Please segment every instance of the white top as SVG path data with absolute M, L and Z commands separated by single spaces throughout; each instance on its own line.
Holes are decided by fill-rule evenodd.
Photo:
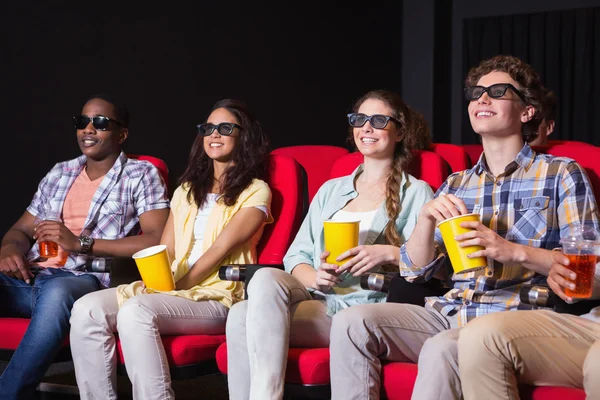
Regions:
M 376 213 L 377 209 L 365 212 L 350 212 L 342 210 L 337 211 L 331 218 L 331 220 L 336 221 L 360 221 L 359 228 L 359 232 L 358 245 L 363 245 L 370 229 L 372 225 L 373 219 Z
M 209 193 L 207 196 L 207 200 L 202 208 L 199 208 L 195 219 L 193 235 L 193 243 L 187 259 L 188 261 L 188 268 L 192 268 L 194 264 L 203 254 L 202 249 L 205 230 L 209 216 L 216 204 L 219 194 Z M 269 210 L 264 206 L 257 206 L 255 207 L 261 210 L 267 215 Z

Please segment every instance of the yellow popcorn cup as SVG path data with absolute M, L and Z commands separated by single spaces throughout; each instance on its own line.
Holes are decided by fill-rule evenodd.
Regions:
M 147 288 L 159 291 L 170 291 L 175 289 L 175 283 L 171 269 L 166 245 L 156 245 L 136 252 L 132 257 L 135 261 L 143 281 Z
M 344 252 L 354 247 L 358 246 L 359 227 L 360 223 L 359 221 L 336 221 L 328 220 L 323 222 L 324 226 L 324 240 L 325 250 L 330 253 L 326 260 L 327 263 L 341 266 L 343 264 L 348 260 L 336 261 L 337 257 Z
M 455 240 L 456 236 L 469 232 L 471 229 L 461 227 L 460 224 L 467 221 L 480 221 L 480 216 L 477 214 L 467 214 L 447 219 L 441 222 L 437 225 L 441 232 L 442 238 L 452 265 L 454 272 L 458 274 L 465 273 L 487 267 L 487 257 L 468 258 L 467 255 L 485 248 L 481 246 L 473 246 L 461 247 L 460 242 Z

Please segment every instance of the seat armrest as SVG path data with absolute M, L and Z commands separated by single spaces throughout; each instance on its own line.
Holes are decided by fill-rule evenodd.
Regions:
M 244 282 L 244 298 L 247 299 L 247 287 L 255 272 L 262 268 L 276 268 L 284 271 L 284 264 L 237 264 L 235 265 L 225 265 L 220 267 L 218 273 L 220 280 L 235 281 L 240 281 Z
M 392 303 L 402 303 L 413 304 L 423 306 L 425 303 L 425 297 L 444 295 L 450 288 L 444 286 L 440 280 L 433 279 L 424 283 L 412 283 L 408 282 L 397 273 L 390 274 L 372 273 L 361 277 L 361 287 L 366 290 L 373 290 L 387 293 L 387 302 Z
M 541 307 L 551 308 L 558 313 L 566 313 L 576 315 L 581 315 L 589 312 L 591 309 L 600 305 L 600 300 L 581 300 L 571 304 L 566 302 L 557 295 L 546 285 L 537 284 L 533 285 L 523 285 L 519 292 L 521 304 L 520 309 L 534 309 Z

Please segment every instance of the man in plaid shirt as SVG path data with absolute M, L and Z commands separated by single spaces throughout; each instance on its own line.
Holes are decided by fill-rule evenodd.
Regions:
M 475 167 L 451 175 L 437 192 L 435 198 L 423 207 L 412 235 L 401 248 L 399 272 L 409 281 L 423 281 L 440 272 L 446 258 L 445 250 L 436 223 L 461 214 L 478 213 L 482 222 L 466 222 L 461 225 L 474 230 L 456 238 L 464 246 L 479 245 L 485 248 L 470 255 L 488 257 L 486 269 L 452 275 L 453 287 L 445 296 L 426 299 L 425 307 L 406 304 L 379 304 L 350 307 L 333 318 L 331 349 L 332 399 L 379 399 L 381 360 L 419 363 L 419 371 L 412 399 L 460 399 L 462 395 L 458 371 L 457 342 L 461 328 L 476 317 L 499 311 L 516 310 L 519 304 L 519 290 L 523 284 L 547 276 L 553 261 L 553 251 L 570 226 L 582 221 L 598 229 L 596 204 L 586 172 L 573 160 L 535 153 L 527 143 L 534 139 L 542 116 L 543 87 L 538 75 L 531 67 L 515 57 L 499 56 L 485 61 L 470 71 L 466 80 L 465 94 L 469 103 L 468 111 L 472 127 L 481 137 L 484 151 Z M 581 216 L 587 196 L 587 213 Z
M 73 160 L 59 163 L 43 178 L 33 199 L 26 211 L 4 236 L 0 250 L 0 317 L 32 318 L 29 326 L 13 357 L 0 377 L 0 398 L 5 399 L 19 399 L 32 398 L 36 387 L 59 350 L 68 332 L 70 314 L 73 303 L 84 294 L 107 287 L 109 283 L 109 274 L 89 272 L 86 263 L 89 257 L 131 256 L 138 250 L 158 244 L 168 216 L 168 196 L 165 184 L 156 168 L 148 162 L 129 159 L 120 149 L 128 134 L 129 115 L 126 106 L 116 102 L 110 95 L 96 95 L 87 100 L 80 116 L 74 117 L 77 140 L 83 155 Z M 58 256 L 46 259 L 40 257 L 38 242 L 51 241 L 59 246 Z M 59 215 L 61 220 L 51 220 L 52 215 Z

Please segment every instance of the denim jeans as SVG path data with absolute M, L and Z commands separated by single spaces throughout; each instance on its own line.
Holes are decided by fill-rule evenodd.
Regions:
M 79 298 L 88 293 L 103 288 L 97 278 L 91 275 L 77 276 L 61 269 L 52 270 L 50 275 L 37 274 L 31 284 L 0 274 L 0 317 L 31 318 L 31 322 L 22 340 L 0 378 L 0 396 L 3 400 L 32 398 L 37 386 L 60 349 L 69 329 L 69 320 L 73 303 Z

